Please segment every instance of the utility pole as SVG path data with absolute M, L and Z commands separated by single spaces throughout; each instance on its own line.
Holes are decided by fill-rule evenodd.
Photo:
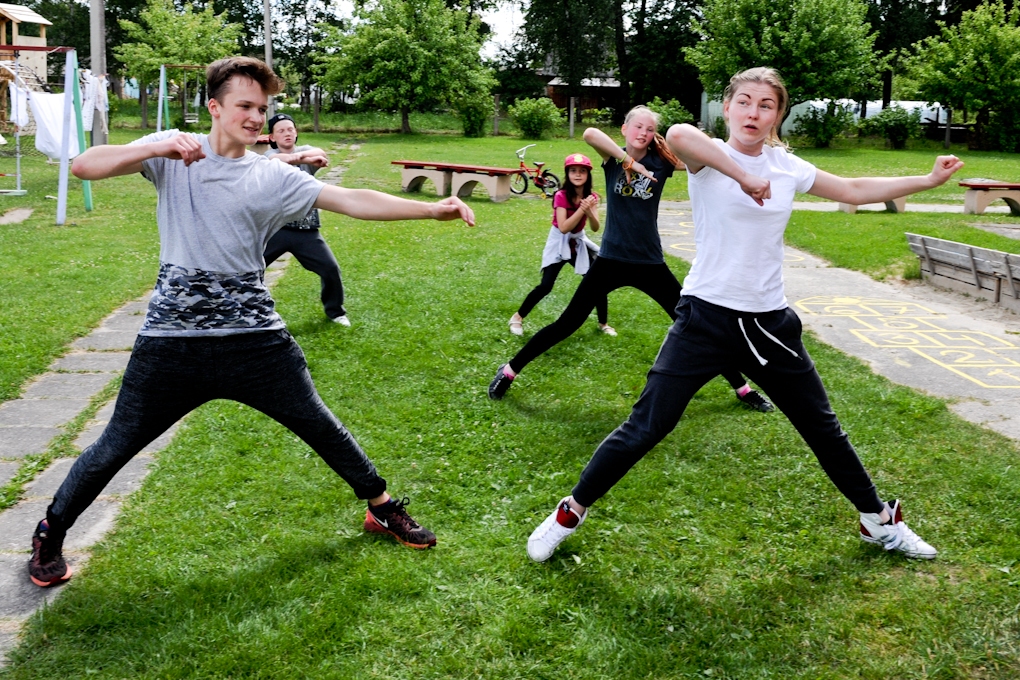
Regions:
M 95 77 L 107 76 L 106 52 L 105 11 L 104 0 L 90 0 L 90 36 L 91 70 Z M 103 121 L 101 115 L 94 115 L 91 136 L 91 146 L 104 145 L 108 143 L 107 135 L 103 128 Z M 77 74 L 74 81 L 77 85 Z
M 265 62 L 269 68 L 273 68 L 272 39 L 270 0 L 263 0 L 264 10 L 264 31 L 265 53 Z M 275 116 L 275 101 L 274 97 L 269 98 L 267 117 Z

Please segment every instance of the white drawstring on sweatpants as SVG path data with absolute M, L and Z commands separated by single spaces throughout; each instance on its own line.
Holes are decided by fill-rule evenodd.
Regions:
M 751 341 L 747 334 L 741 317 L 738 317 L 738 324 L 748 346 L 761 365 L 764 366 L 768 363 L 768 360 L 761 356 Z M 757 318 L 753 318 L 755 324 L 764 335 L 797 358 L 800 358 L 798 353 L 785 345 L 776 337 L 764 329 L 757 320 Z

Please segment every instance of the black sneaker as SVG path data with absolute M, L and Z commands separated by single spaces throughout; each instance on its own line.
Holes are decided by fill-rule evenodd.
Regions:
M 406 497 L 399 501 L 393 499 L 378 506 L 369 506 L 367 510 L 364 525 L 365 530 L 372 533 L 380 533 L 392 535 L 401 543 L 409 547 L 420 549 L 426 549 L 436 545 L 436 537 L 432 532 L 418 524 L 406 511 L 405 508 L 411 501 Z
M 504 370 L 507 364 L 502 364 L 498 369 L 495 377 L 490 383 L 488 390 L 489 399 L 498 400 L 502 399 L 514 380 L 505 374 Z
M 745 405 L 754 410 L 766 413 L 774 410 L 774 406 L 759 393 L 755 390 L 751 390 L 744 395 L 738 397 Z
M 32 539 L 33 547 L 33 552 L 28 565 L 30 577 L 33 583 L 41 587 L 48 587 L 70 579 L 72 575 L 72 569 L 66 563 L 62 555 L 62 549 L 63 537 L 51 536 L 47 521 L 43 520 L 38 524 Z

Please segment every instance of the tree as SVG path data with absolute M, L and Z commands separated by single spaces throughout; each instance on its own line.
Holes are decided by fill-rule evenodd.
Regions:
M 791 106 L 808 100 L 849 98 L 875 82 L 879 60 L 874 51 L 875 37 L 865 19 L 866 7 L 862 0 L 794 0 L 789 3 L 777 3 L 772 0 L 707 0 L 699 27 L 704 39 L 695 46 L 684 50 L 689 60 L 699 68 L 704 89 L 712 95 L 720 96 L 734 73 L 755 66 L 769 66 L 777 69 L 783 77 L 789 92 Z
M 883 109 L 887 107 L 892 97 L 892 81 L 894 72 L 901 68 L 901 54 L 904 49 L 936 32 L 937 28 L 936 21 L 937 6 L 925 0 L 868 0 L 867 11 L 867 21 L 876 32 L 875 46 L 879 55 L 886 58 L 886 67 L 881 72 Z M 861 92 L 862 97 L 866 101 L 871 92 Z
M 331 26 L 342 29 L 344 23 L 339 13 L 339 6 L 335 3 L 329 4 L 323 0 L 277 0 L 276 20 L 274 30 L 274 60 L 289 66 L 292 73 L 296 73 L 302 96 L 302 103 L 306 110 L 310 101 L 311 89 L 315 78 L 314 69 L 317 45 L 326 37 L 324 26 Z
M 242 29 L 241 25 L 228 23 L 224 14 L 215 15 L 211 5 L 196 13 L 189 4 L 178 12 L 172 0 L 148 0 L 148 4 L 140 13 L 139 22 L 121 20 L 120 25 L 129 39 L 134 41 L 115 48 L 114 53 L 125 66 L 129 74 L 149 83 L 157 77 L 161 64 L 186 64 L 203 65 L 237 52 Z
M 38 0 L 28 6 L 54 24 L 47 28 L 47 41 L 49 45 L 75 47 L 80 64 L 90 64 L 90 23 L 89 4 L 70 0 Z M 48 59 L 56 75 L 62 75 L 64 65 L 63 54 L 60 59 Z M 39 76 L 46 80 L 47 74 L 43 73 Z
M 630 104 L 650 102 L 656 95 L 667 101 L 675 99 L 688 111 L 700 110 L 702 89 L 697 68 L 685 58 L 681 48 L 694 46 L 699 40 L 695 20 L 701 10 L 695 0 L 640 0 L 632 9 L 629 16 L 630 34 L 625 40 L 627 54 L 625 59 L 626 71 L 621 80 L 626 79 L 630 84 L 629 100 L 624 104 L 629 108 Z
M 326 52 L 319 55 L 321 82 L 334 91 L 350 91 L 356 87 L 362 102 L 385 109 L 401 111 L 403 133 L 410 133 L 409 113 L 413 110 L 427 110 L 439 105 L 455 106 L 488 93 L 494 83 L 491 73 L 482 65 L 480 54 L 481 44 L 475 19 L 469 19 L 466 12 L 447 9 L 442 0 L 379 0 L 375 4 L 357 9 L 354 29 L 345 33 L 334 27 L 326 27 L 326 37 L 320 45 Z
M 975 128 L 971 143 L 974 148 L 987 148 L 997 141 L 987 137 L 989 123 L 998 122 L 1000 129 L 1008 119 L 1009 123 L 999 134 L 1010 134 L 1016 118 L 1014 111 L 1020 104 L 1020 9 L 1007 10 L 1002 0 L 994 0 L 962 14 L 959 25 L 951 26 L 939 21 L 940 35 L 927 38 L 916 45 L 917 53 L 909 62 L 910 74 L 915 78 L 924 97 L 931 102 L 937 101 L 950 109 L 976 111 Z
M 539 47 L 543 55 L 548 55 L 559 77 L 565 82 L 569 96 L 580 94 L 582 80 L 593 77 L 602 72 L 610 65 L 613 53 L 614 25 L 614 5 L 622 0 L 548 0 L 531 3 L 525 15 L 524 35 L 528 41 Z

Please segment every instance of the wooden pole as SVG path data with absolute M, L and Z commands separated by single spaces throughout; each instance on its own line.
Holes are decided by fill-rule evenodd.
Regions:
M 951 144 L 951 133 L 952 113 L 952 109 L 947 107 L 946 110 L 946 124 L 945 131 L 944 148 L 949 149 Z
M 91 70 L 94 77 L 101 78 L 107 74 L 106 51 L 105 9 L 103 0 L 90 0 L 90 35 L 91 57 Z M 91 134 L 92 146 L 108 144 L 107 134 L 104 130 L 104 123 L 98 109 L 94 113 Z
M 499 107 L 500 95 L 495 93 L 494 98 L 494 118 L 493 135 L 498 137 L 499 131 Z
M 569 136 L 571 139 L 574 137 L 575 113 L 575 105 L 576 97 L 569 97 Z
M 270 0 L 263 0 L 264 18 L 265 63 L 269 68 L 273 68 L 272 33 Z M 267 119 L 275 115 L 276 110 L 274 97 L 269 97 Z
M 313 129 L 315 133 L 319 133 L 320 129 L 319 116 L 320 112 L 321 86 L 317 85 L 312 87 L 311 91 L 313 99 Z

